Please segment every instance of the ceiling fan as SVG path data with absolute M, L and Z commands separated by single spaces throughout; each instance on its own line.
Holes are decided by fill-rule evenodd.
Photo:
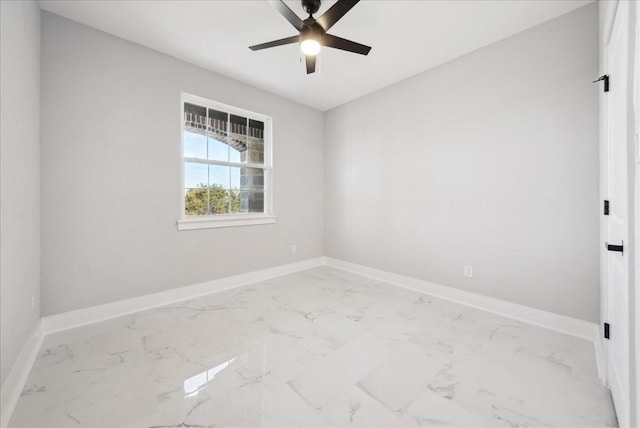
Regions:
M 371 47 L 332 35 L 326 34 L 328 30 L 352 8 L 360 0 L 339 0 L 320 17 L 316 20 L 313 16 L 320 8 L 321 0 L 301 0 L 303 8 L 309 15 L 308 19 L 303 20 L 285 4 L 283 0 L 272 0 L 270 1 L 278 10 L 301 34 L 249 47 L 253 51 L 300 42 L 301 50 L 305 56 L 307 74 L 314 73 L 316 64 L 316 56 L 323 46 L 339 49 L 363 55 L 367 55 L 371 49 Z

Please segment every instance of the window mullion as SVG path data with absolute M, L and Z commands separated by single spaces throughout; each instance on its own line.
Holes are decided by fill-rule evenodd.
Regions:
M 231 215 L 232 211 L 232 199 L 233 199 L 232 195 L 232 191 L 231 189 L 232 185 L 231 172 L 231 167 L 229 167 L 227 168 L 228 172 L 229 187 L 228 190 L 228 204 L 229 206 L 228 211 Z
M 228 212 L 230 215 L 232 211 L 232 207 L 231 198 L 232 200 L 231 191 L 231 168 L 232 167 L 228 166 L 228 186 L 227 190 L 228 204 Z M 233 130 L 232 129 L 231 116 L 232 116 L 230 112 L 228 112 L 228 116 L 227 135 L 228 141 L 230 141 Z M 228 142 L 227 147 L 227 165 L 231 164 L 230 163 L 230 145 Z
M 208 175 L 207 184 L 207 214 L 210 215 L 211 213 L 211 169 L 209 165 L 207 168 L 207 177 Z M 209 114 L 209 109 L 205 107 L 205 134 L 207 138 L 206 140 L 207 146 L 207 158 L 209 158 L 209 134 L 208 130 Z
M 224 166 L 232 166 L 236 167 L 247 168 L 268 169 L 268 167 L 264 164 L 247 163 L 231 162 L 222 161 L 216 160 L 212 160 L 200 158 L 191 158 L 187 157 L 184 158 L 185 162 L 205 164 Z

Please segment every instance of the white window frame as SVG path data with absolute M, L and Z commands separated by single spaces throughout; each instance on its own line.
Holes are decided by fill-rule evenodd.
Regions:
M 181 175 L 180 202 L 180 218 L 177 222 L 177 230 L 187 230 L 211 228 L 255 225 L 275 223 L 277 218 L 273 211 L 273 194 L 272 129 L 272 121 L 271 117 L 231 106 L 186 93 L 181 92 L 180 103 L 180 169 Z M 241 116 L 260 121 L 264 124 L 264 165 L 207 160 L 206 164 L 213 165 L 233 166 L 240 167 L 251 167 L 264 169 L 264 213 L 223 214 L 202 216 L 187 216 L 185 212 L 185 199 L 184 195 L 185 183 L 185 163 L 191 159 L 184 156 L 184 103 L 190 103 L 235 115 Z M 198 159 L 198 163 L 203 163 L 202 159 Z

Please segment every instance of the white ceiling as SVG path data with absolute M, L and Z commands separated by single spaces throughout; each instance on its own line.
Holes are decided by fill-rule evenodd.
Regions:
M 92 1 L 40 0 L 43 9 L 274 93 L 320 110 L 325 111 L 445 62 L 581 7 L 594 0 L 469 0 L 439 1 L 363 0 L 342 18 L 329 33 L 374 47 L 367 57 L 325 47 L 319 56 L 318 69 L 315 74 L 306 75 L 297 44 L 252 52 L 247 46 L 294 35 L 298 32 L 269 4 L 262 1 L 126 1 Z M 302 19 L 306 18 L 298 0 L 286 2 Z M 318 17 L 335 2 L 326 0 L 315 17 Z

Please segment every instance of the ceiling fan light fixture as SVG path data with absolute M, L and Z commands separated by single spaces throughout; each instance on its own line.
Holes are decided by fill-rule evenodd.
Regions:
M 321 45 L 319 41 L 313 38 L 309 38 L 302 41 L 300 44 L 301 51 L 306 55 L 316 56 L 321 50 Z
M 301 0 L 303 8 L 309 14 L 308 18 L 303 20 L 287 6 L 284 0 L 270 0 L 284 18 L 298 31 L 299 35 L 284 38 L 248 47 L 254 51 L 290 44 L 298 42 L 305 61 L 307 74 L 315 73 L 316 57 L 323 46 L 363 55 L 367 55 L 371 49 L 371 47 L 326 33 L 329 29 L 361 0 L 338 0 L 317 19 L 312 16 L 320 9 L 321 0 Z

